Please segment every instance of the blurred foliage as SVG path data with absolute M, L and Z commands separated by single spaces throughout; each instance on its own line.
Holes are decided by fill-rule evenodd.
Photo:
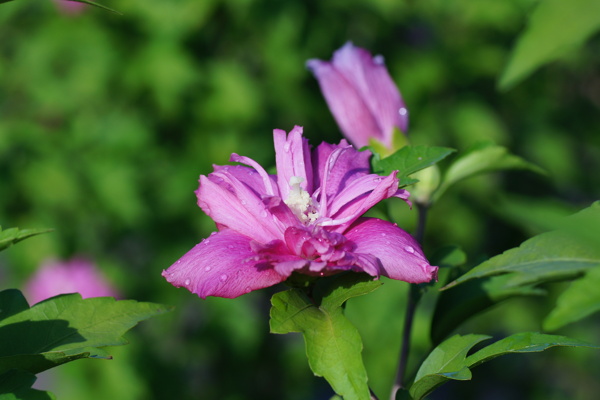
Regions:
M 2 4 L 0 12 L 0 181 L 0 225 L 25 228 L 48 227 L 56 231 L 26 241 L 0 254 L 0 288 L 19 287 L 44 259 L 84 254 L 96 260 L 126 298 L 176 305 L 176 311 L 139 327 L 132 345 L 105 367 L 83 359 L 46 380 L 46 387 L 62 399 L 320 399 L 333 395 L 324 380 L 313 377 L 306 363 L 301 337 L 268 335 L 268 298 L 277 288 L 252 293 L 234 301 L 219 299 L 201 300 L 168 284 L 159 274 L 215 228 L 196 205 L 197 178 L 238 151 L 266 165 L 273 164 L 271 129 L 303 125 L 314 146 L 322 140 L 337 142 L 342 138 L 312 76 L 303 68 L 306 58 L 327 58 L 347 40 L 385 56 L 390 71 L 400 88 L 411 114 L 409 134 L 413 145 L 446 146 L 462 151 L 489 140 L 549 172 L 547 177 L 520 171 L 471 178 L 449 189 L 429 214 L 425 250 L 429 253 L 442 245 L 460 244 L 471 266 L 520 243 L 544 227 L 518 217 L 518 207 L 504 207 L 503 190 L 526 200 L 544 221 L 541 207 L 553 202 L 558 209 L 581 209 L 600 197 L 600 37 L 592 35 L 589 40 L 504 93 L 496 89 L 516 41 L 536 3 L 532 0 L 483 1 L 315 0 L 268 1 L 264 0 L 107 0 L 100 3 L 124 13 L 120 16 L 87 5 L 82 12 L 65 14 L 52 2 L 19 0 Z M 502 361 L 477 368 L 473 383 L 445 387 L 439 398 L 480 398 L 493 391 L 515 399 L 587 399 L 600 389 L 593 378 L 600 375 L 596 354 L 555 351 L 508 368 Z M 378 367 L 369 354 L 384 354 L 404 310 L 403 297 L 385 288 L 404 285 L 392 281 L 374 295 L 399 302 L 374 313 L 372 307 L 357 307 L 353 320 L 361 321 L 367 369 L 375 388 L 385 388 L 390 377 L 377 375 Z M 555 302 L 537 298 L 511 301 L 471 321 L 464 331 L 507 336 L 519 330 L 539 330 Z M 428 321 L 434 305 L 425 301 L 415 324 L 413 366 L 423 357 L 429 341 Z M 600 337 L 595 317 L 556 331 L 591 342 Z M 409 231 L 415 227 L 415 213 L 392 202 L 392 216 Z M 374 326 L 391 326 L 381 343 L 367 320 L 373 312 Z M 386 350 L 392 364 L 399 339 Z M 541 368 L 548 374 L 530 379 Z

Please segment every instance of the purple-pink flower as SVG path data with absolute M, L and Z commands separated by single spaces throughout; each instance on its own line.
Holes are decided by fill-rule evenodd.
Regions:
M 118 297 L 117 291 L 113 288 L 93 263 L 83 258 L 75 258 L 69 261 L 50 261 L 44 262 L 26 284 L 24 290 L 27 299 L 32 304 L 60 294 L 73 293 L 80 293 L 83 298 L 98 297 L 107 296 Z
M 162 274 L 175 287 L 184 287 L 203 298 L 210 296 L 233 298 L 254 290 L 274 285 L 287 279 L 294 271 L 312 276 L 323 276 L 349 270 L 366 273 L 376 278 L 384 276 L 413 283 L 427 282 L 436 277 L 437 268 L 429 264 L 416 241 L 395 224 L 379 219 L 361 217 L 365 212 L 383 199 L 397 197 L 407 201 L 409 193 L 399 188 L 395 172 L 386 177 L 370 173 L 369 152 L 358 152 L 343 139 L 339 145 L 323 143 L 311 151 L 308 140 L 302 137 L 302 128 L 297 126 L 288 135 L 283 130 L 274 130 L 277 175 L 269 175 L 263 167 L 250 158 L 232 154 L 230 160 L 246 165 L 215 166 L 212 174 L 200 176 L 200 185 L 197 191 L 198 206 L 217 223 L 217 231 L 197 245 Z
M 372 57 L 366 49 L 358 48 L 349 42 L 335 52 L 330 62 L 314 59 L 308 61 L 307 66 L 313 72 L 319 83 L 321 90 L 332 113 L 343 134 L 352 144 L 358 148 L 368 145 L 371 138 L 383 143 L 387 148 L 392 148 L 392 141 L 395 127 L 406 134 L 408 126 L 408 112 L 400 93 L 388 72 L 381 56 Z

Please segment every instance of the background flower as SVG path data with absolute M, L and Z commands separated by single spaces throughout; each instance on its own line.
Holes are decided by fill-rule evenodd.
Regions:
M 26 284 L 24 290 L 27 300 L 31 305 L 46 299 L 60 294 L 73 293 L 80 293 L 84 298 L 110 296 L 114 297 L 118 297 L 118 293 L 110 283 L 105 278 L 98 268 L 90 261 L 83 258 L 74 258 L 68 261 L 61 261 L 51 260 L 44 262 Z
M 313 59 L 308 61 L 307 65 L 317 79 L 329 107 L 344 135 L 358 148 L 368 145 L 371 138 L 383 143 L 388 148 L 392 147 L 394 129 L 398 129 L 405 133 L 408 128 L 408 111 L 397 87 L 389 75 L 382 56 L 372 57 L 367 50 L 357 47 L 349 42 L 335 52 L 330 62 Z

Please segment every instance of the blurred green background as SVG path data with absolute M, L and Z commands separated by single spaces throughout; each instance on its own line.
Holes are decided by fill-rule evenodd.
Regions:
M 522 219 L 523 209 L 568 213 L 586 206 L 600 197 L 600 38 L 598 34 L 508 91 L 499 91 L 496 86 L 513 46 L 536 2 L 529 0 L 482 1 L 316 0 L 107 0 L 103 3 L 124 13 L 120 16 L 88 6 L 79 14 L 62 14 L 52 1 L 18 0 L 0 5 L 0 223 L 3 227 L 54 228 L 55 232 L 30 239 L 0 254 L 0 288 L 21 287 L 44 259 L 84 255 L 94 260 L 126 298 L 176 305 L 175 312 L 144 323 L 130 334 L 131 345 L 114 350 L 114 361 L 78 361 L 45 375 L 42 383 L 62 399 L 328 399 L 332 393 L 323 379 L 313 377 L 304 357 L 301 337 L 268 335 L 269 295 L 282 288 L 266 289 L 235 300 L 203 299 L 168 284 L 159 274 L 215 228 L 196 205 L 197 176 L 211 172 L 211 165 L 226 163 L 232 151 L 248 156 L 267 166 L 274 164 L 271 130 L 302 125 L 313 146 L 324 140 L 336 143 L 342 138 L 314 79 L 303 65 L 308 58 L 330 59 L 332 52 L 348 40 L 383 56 L 410 109 L 410 142 L 452 147 L 462 151 L 479 142 L 491 140 L 547 170 L 547 177 L 524 171 L 473 178 L 448 191 L 428 217 L 426 252 L 447 244 L 460 244 L 473 263 L 501 252 L 542 231 L 543 227 Z M 509 358 L 476 369 L 473 383 L 448 385 L 436 398 L 591 399 L 600 389 L 598 356 L 582 350 L 556 350 L 547 354 Z M 552 307 L 552 299 L 514 300 L 473 321 L 467 330 L 503 336 L 522 329 L 541 330 L 541 320 Z M 398 327 L 399 315 L 379 315 L 377 321 L 355 321 L 365 329 L 365 353 L 379 328 Z M 599 343 L 597 316 L 558 332 Z M 384 368 L 375 360 L 368 363 L 374 387 L 385 387 Z M 409 232 L 415 227 L 415 213 L 403 207 L 396 217 Z M 417 321 L 417 347 L 427 346 L 427 327 Z M 403 293 L 402 282 L 386 285 Z

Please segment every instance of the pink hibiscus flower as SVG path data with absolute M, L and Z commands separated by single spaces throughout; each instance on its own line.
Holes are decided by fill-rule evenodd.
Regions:
M 108 296 L 117 297 L 117 292 L 109 283 L 92 262 L 82 258 L 75 258 L 69 261 L 48 261 L 43 263 L 27 283 L 24 289 L 28 301 L 33 304 L 54 296 L 61 294 L 72 293 L 80 293 L 84 298 Z
M 409 193 L 399 188 L 395 172 L 385 177 L 370 173 L 369 152 L 358 152 L 343 139 L 339 145 L 323 143 L 311 152 L 308 142 L 302 135 L 302 127 L 296 127 L 287 135 L 283 130 L 274 130 L 277 175 L 270 175 L 260 165 L 250 158 L 232 154 L 231 161 L 248 165 L 216 166 L 212 174 L 200 176 L 200 185 L 197 191 L 198 203 L 202 210 L 216 222 L 218 230 L 191 250 L 162 274 L 174 286 L 186 288 L 201 297 L 214 296 L 231 298 L 284 281 L 294 272 L 317 276 L 329 275 L 343 271 L 364 272 L 376 278 L 384 276 L 413 283 L 427 282 L 436 277 L 437 268 L 429 264 L 416 241 L 407 233 L 392 223 L 378 219 L 360 217 L 368 210 L 384 198 L 396 197 L 407 200 Z
M 349 42 L 334 53 L 331 62 L 314 59 L 307 61 L 307 67 L 315 74 L 327 103 L 341 131 L 348 140 L 358 148 L 369 145 L 369 139 L 375 139 L 391 149 L 394 129 L 397 128 L 406 133 L 408 126 L 408 112 L 400 93 L 397 87 L 391 78 L 381 56 L 372 57 L 366 49 L 358 48 Z

